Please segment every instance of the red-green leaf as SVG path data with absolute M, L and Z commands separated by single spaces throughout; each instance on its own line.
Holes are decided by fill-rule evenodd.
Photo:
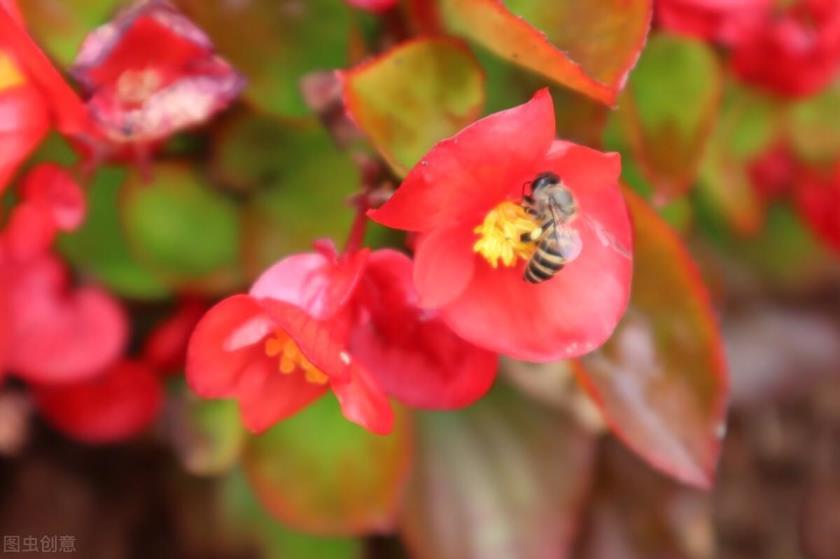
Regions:
M 356 122 L 368 135 L 375 146 L 396 172 L 404 175 L 437 141 L 452 135 L 480 116 L 484 98 L 484 79 L 480 66 L 466 46 L 458 41 L 442 37 L 420 39 L 405 43 L 387 52 L 382 56 L 344 73 L 345 103 Z
M 203 475 L 216 475 L 232 468 L 240 455 L 244 439 L 244 431 L 240 423 L 235 402 L 224 400 L 201 400 L 190 394 L 184 393 L 174 402 L 167 425 L 171 430 L 172 445 L 184 468 L 192 474 Z
M 606 420 L 619 437 L 654 466 L 687 483 L 701 487 L 711 486 L 723 434 L 728 381 L 723 359 L 721 338 L 707 293 L 695 265 L 679 239 L 641 198 L 625 189 L 635 229 L 634 276 L 630 307 L 610 341 L 600 349 L 576 362 L 579 379 L 601 408 Z
M 666 201 L 682 194 L 692 186 L 696 177 L 705 146 L 714 125 L 722 92 L 722 72 L 714 52 L 702 42 L 664 35 L 658 35 L 651 38 L 620 102 L 620 117 L 635 157 L 655 191 L 658 201 Z
M 415 559 L 469 559 L 566 557 L 578 519 L 579 508 L 587 492 L 595 440 L 565 416 L 526 399 L 507 388 L 497 387 L 494 392 L 471 408 L 457 412 L 422 414 L 418 428 L 418 459 L 406 499 L 401 530 Z
M 652 0 L 605 0 L 598 2 L 582 2 L 578 0 L 509 0 L 504 4 L 499 0 L 441 0 L 440 6 L 444 21 L 455 31 L 468 37 L 502 57 L 544 75 L 560 84 L 580 92 L 606 104 L 612 104 L 625 83 L 628 73 L 635 63 L 646 39 L 652 10 Z
M 799 157 L 810 162 L 821 163 L 832 162 L 840 156 L 840 125 L 836 116 L 837 108 L 840 104 L 840 81 L 820 94 L 795 104 L 791 107 L 790 132 L 793 147 Z
M 307 532 L 329 535 L 346 535 L 388 531 L 393 528 L 396 513 L 412 456 L 412 445 L 409 422 L 404 414 L 398 414 L 392 434 L 386 437 L 375 435 L 345 420 L 335 399 L 328 395 L 318 400 L 301 413 L 276 425 L 264 435 L 250 438 L 246 443 L 243 464 L 250 483 L 260 501 L 272 515 L 291 527 Z

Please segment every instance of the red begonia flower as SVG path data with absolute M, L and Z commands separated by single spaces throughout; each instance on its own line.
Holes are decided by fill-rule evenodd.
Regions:
M 49 129 L 49 113 L 43 97 L 37 88 L 30 83 L 14 57 L 4 49 L 0 39 L 0 194 L 21 163 L 41 141 Z
M 356 8 L 373 12 L 382 12 L 391 8 L 397 5 L 398 0 L 347 0 L 348 4 Z
M 840 3 L 835 0 L 800 0 L 778 14 L 770 14 L 759 27 L 743 36 L 733 47 L 731 61 L 734 72 L 744 81 L 782 95 L 794 97 L 811 95 L 821 90 L 835 78 L 840 70 Z
M 750 162 L 748 170 L 753 188 L 759 195 L 762 200 L 772 201 L 788 193 L 798 171 L 798 164 L 790 148 L 783 142 L 767 150 Z
M 200 124 L 228 105 L 242 89 L 244 81 L 225 60 L 215 54 L 210 38 L 167 2 L 144 2 L 124 12 L 113 21 L 93 31 L 85 40 L 71 71 L 90 95 L 88 106 L 102 133 L 111 141 L 148 143 L 160 140 L 179 130 Z
M 246 426 L 257 432 L 295 413 L 331 389 L 337 397 L 346 417 L 373 432 L 387 433 L 394 419 L 385 393 L 412 404 L 428 407 L 450 407 L 470 402 L 484 393 L 492 382 L 496 367 L 495 356 L 459 341 L 435 316 L 413 307 L 414 294 L 410 284 L 410 259 L 393 251 L 359 252 L 338 257 L 330 245 L 321 244 L 318 252 L 289 256 L 268 269 L 253 285 L 248 295 L 235 295 L 224 300 L 211 309 L 198 324 L 189 345 L 186 370 L 188 382 L 201 397 L 236 397 Z
M 56 258 L 47 254 L 23 260 L 11 258 L 0 242 L 0 283 L 5 289 L 0 293 L 1 305 L 6 308 L 7 350 L 4 363 L 0 363 L 0 367 L 12 371 L 26 380 L 44 384 L 72 382 L 94 376 L 119 356 L 127 337 L 127 322 L 123 310 L 109 294 L 95 287 L 69 288 L 66 270 Z
M 718 41 L 729 44 L 756 26 L 766 17 L 771 7 L 771 0 L 659 0 L 656 4 L 656 14 L 658 23 L 672 32 L 697 38 Z
M 151 367 L 140 362 L 119 361 L 94 378 L 70 384 L 34 387 L 35 400 L 42 415 L 55 428 L 80 441 L 92 444 L 118 442 L 132 437 L 147 429 L 156 418 L 161 407 L 163 394 L 159 378 Z
M 164 373 L 182 370 L 185 362 L 187 346 L 191 334 L 199 320 L 207 309 L 206 305 L 198 300 L 186 299 L 181 302 L 173 313 L 159 324 L 155 328 L 147 338 L 143 347 L 142 354 L 143 361 Z
M 385 225 L 418 233 L 414 275 L 421 306 L 436 309 L 445 322 L 462 338 L 492 351 L 525 360 L 547 361 L 573 357 L 590 351 L 607 340 L 627 306 L 632 270 L 632 235 L 627 209 L 617 183 L 620 171 L 619 154 L 607 154 L 567 142 L 555 141 L 553 102 L 547 90 L 541 90 L 528 103 L 486 117 L 436 145 L 411 171 L 401 186 L 386 204 L 369 214 L 373 219 Z M 577 217 L 568 223 L 580 253 L 570 250 L 570 262 L 552 278 L 537 285 L 523 280 L 526 261 L 534 253 L 535 243 L 522 241 L 521 235 L 535 232 L 538 223 L 520 205 L 526 187 L 542 172 L 554 172 L 571 193 L 578 207 Z
M 827 245 L 835 250 L 840 252 L 840 163 L 837 163 L 829 170 L 803 168 L 798 174 L 793 189 L 793 197 L 797 210 L 804 221 Z

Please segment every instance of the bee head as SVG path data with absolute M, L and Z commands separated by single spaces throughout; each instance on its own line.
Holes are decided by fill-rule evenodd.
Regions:
M 537 175 L 537 176 L 531 184 L 532 192 L 536 192 L 547 187 L 558 185 L 561 181 L 559 176 L 552 172 L 544 172 Z

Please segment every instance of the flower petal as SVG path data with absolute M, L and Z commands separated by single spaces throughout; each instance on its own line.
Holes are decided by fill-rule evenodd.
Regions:
M 49 129 L 49 117 L 43 97 L 33 86 L 23 85 L 7 88 L 0 85 L 0 155 L 0 193 L 4 189 L 20 164 L 40 142 Z M 7 64 L 10 59 L 0 50 L 0 66 Z M 4 79 L 0 74 L 0 83 Z
M 445 409 L 465 406 L 485 394 L 495 378 L 497 359 L 495 355 L 472 345 L 458 337 L 433 313 L 420 309 L 416 303 L 417 297 L 412 282 L 412 267 L 410 259 L 403 254 L 392 250 L 379 250 L 371 255 L 364 291 L 364 302 L 370 318 L 355 328 L 351 347 L 353 355 L 371 371 L 388 394 L 411 406 L 433 409 Z
M 617 154 L 605 154 L 577 145 L 558 142 L 552 148 L 543 164 L 544 169 L 557 173 L 577 197 L 581 216 L 575 223 L 583 242 L 583 249 L 579 257 L 546 282 L 534 286 L 522 280 L 522 265 L 513 268 L 493 269 L 479 260 L 471 283 L 459 298 L 441 309 L 442 316 L 457 334 L 479 346 L 523 360 L 546 361 L 568 358 L 586 353 L 600 345 L 609 337 L 627 307 L 632 271 L 632 232 L 625 202 L 617 184 L 620 163 Z
M 375 380 L 367 370 L 354 361 L 350 361 L 350 380 L 333 382 L 331 386 L 341 406 L 342 412 L 347 419 L 363 427 L 371 432 L 384 435 L 390 433 L 393 427 L 394 419 L 394 413 L 386 396 Z
M 251 431 L 257 433 L 265 430 L 274 424 L 296 413 L 327 391 L 329 387 L 308 382 L 303 374 L 298 372 L 291 374 L 281 374 L 278 370 L 275 362 L 265 359 L 256 359 L 244 368 L 236 392 L 244 425 Z
M 56 428 L 74 438 L 87 443 L 105 443 L 119 441 L 129 438 L 143 431 L 154 421 L 161 407 L 163 396 L 159 379 L 153 370 L 140 362 L 122 361 L 109 368 L 105 373 L 93 379 L 70 385 L 39 387 L 34 388 L 35 399 L 42 414 Z
M 77 228 L 84 219 L 86 211 L 86 200 L 83 192 L 72 176 L 63 168 L 55 164 L 48 163 L 39 165 L 26 175 L 22 188 L 22 194 L 24 199 L 40 208 L 51 217 L 56 227 L 64 231 L 71 231 Z
M 372 219 L 386 226 L 413 231 L 424 231 L 453 225 L 479 216 L 504 199 L 509 192 L 532 177 L 534 166 L 544 155 L 554 137 L 555 129 L 554 112 L 551 96 L 546 88 L 537 92 L 530 101 L 522 105 L 487 116 L 464 129 L 454 136 L 438 143 L 410 172 L 401 186 L 388 202 L 380 208 L 369 213 Z
M 366 264 L 368 251 L 362 250 L 338 261 L 321 253 L 307 253 L 292 255 L 283 259 L 268 269 L 256 280 L 250 291 L 250 295 L 258 299 L 268 298 L 293 304 L 318 319 L 327 319 L 341 309 L 353 293 Z
M 419 304 L 425 308 L 437 308 L 450 302 L 460 295 L 469 283 L 474 272 L 476 256 L 472 248 L 476 238 L 472 225 L 467 224 L 455 227 L 435 230 L 423 236 L 418 240 L 413 271 L 414 281 L 420 299 Z
M 190 386 L 199 396 L 208 398 L 232 396 L 237 388 L 242 371 L 253 362 L 266 359 L 262 347 L 256 345 L 273 329 L 273 324 L 263 309 L 254 298 L 246 295 L 234 295 L 223 300 L 210 309 L 198 323 L 191 337 L 187 351 L 186 368 L 186 378 Z

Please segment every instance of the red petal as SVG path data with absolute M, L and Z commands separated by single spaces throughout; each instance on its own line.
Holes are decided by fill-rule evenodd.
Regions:
M 299 411 L 328 390 L 328 385 L 319 385 L 307 382 L 305 376 L 299 372 L 284 375 L 278 371 L 276 361 L 258 359 L 253 361 L 243 370 L 239 384 L 236 389 L 236 395 L 239 401 L 241 416 L 246 427 L 253 432 L 262 432 L 280 420 L 285 419 Z
M 234 295 L 220 302 L 210 309 L 198 323 L 191 337 L 187 351 L 186 378 L 191 388 L 200 396 L 207 398 L 232 396 L 235 392 L 244 369 L 259 360 L 268 361 L 261 346 L 257 345 L 276 327 L 256 300 L 247 295 Z
M 460 339 L 434 314 L 416 307 L 417 296 L 412 283 L 412 267 L 410 259 L 402 253 L 390 250 L 379 250 L 371 255 L 364 293 L 364 303 L 370 318 L 355 328 L 351 352 L 377 379 L 387 393 L 404 403 L 416 407 L 438 409 L 462 407 L 481 397 L 489 388 L 494 380 L 497 366 L 497 357 Z
M 412 170 L 392 198 L 379 209 L 370 212 L 371 219 L 390 227 L 414 231 L 422 231 L 451 226 L 463 221 L 479 222 L 482 215 L 534 176 L 534 166 L 544 155 L 554 137 L 555 127 L 553 104 L 548 89 L 542 89 L 526 104 L 487 116 L 464 129 L 453 137 L 439 142 Z
M 159 370 L 167 372 L 181 369 L 185 364 L 187 346 L 191 335 L 200 319 L 205 312 L 206 308 L 202 302 L 194 300 L 186 300 L 180 304 L 173 314 L 158 324 L 147 338 L 142 351 L 143 360 Z
M 113 366 L 105 373 L 89 381 L 56 387 L 35 387 L 35 398 L 41 412 L 52 425 L 73 438 L 90 443 L 105 443 L 119 441 L 132 437 L 146 429 L 156 418 L 162 404 L 162 393 L 160 382 L 152 369 L 138 362 L 123 361 Z
M 471 281 L 475 266 L 475 254 L 472 248 L 477 237 L 473 231 L 473 225 L 467 224 L 445 229 L 438 229 L 422 236 L 417 243 L 413 275 L 421 306 L 425 308 L 438 308 L 450 302 L 459 296 Z
M 375 380 L 367 370 L 355 362 L 351 362 L 349 381 L 332 382 L 331 386 L 341 406 L 343 415 L 349 420 L 376 434 L 389 434 L 393 427 L 394 417 L 393 411 L 387 398 Z
M 575 223 L 583 242 L 583 249 L 579 257 L 545 283 L 532 285 L 522 280 L 522 265 L 512 268 L 491 269 L 483 260 L 479 260 L 471 283 L 459 298 L 441 309 L 442 316 L 457 334 L 481 347 L 516 358 L 531 361 L 549 361 L 572 357 L 586 353 L 603 343 L 611 334 L 626 308 L 629 296 L 632 271 L 632 234 L 626 206 L 616 181 L 620 165 L 616 154 L 606 154 L 571 144 L 557 142 L 541 167 L 559 175 L 578 200 L 581 216 Z
M 23 202 L 13 209 L 8 224 L 0 236 L 11 257 L 20 260 L 28 260 L 46 252 L 49 248 L 55 236 L 56 230 L 53 218 L 41 208 L 29 203 Z
M 314 317 L 320 319 L 329 318 L 341 309 L 353 293 L 366 265 L 368 250 L 363 250 L 339 261 L 319 253 L 305 253 L 286 257 L 265 271 L 256 281 L 249 292 L 251 296 L 258 299 L 268 298 L 289 303 L 301 308 Z
M 45 136 L 49 128 L 49 119 L 44 99 L 34 87 L 24 85 L 6 89 L 0 88 L 0 193 L 20 165 Z M 0 51 L 0 59 L 5 55 Z
M 39 165 L 26 175 L 22 188 L 23 199 L 41 208 L 50 215 L 56 226 L 63 231 L 71 231 L 77 228 L 83 220 L 86 212 L 86 202 L 84 194 L 72 176 L 64 169 L 57 165 L 49 163 Z
M 84 287 L 65 292 L 63 269 L 56 259 L 46 256 L 30 263 L 17 263 L 9 296 L 14 341 L 9 366 L 27 380 L 45 383 L 71 382 L 96 375 L 120 354 L 127 338 L 127 320 L 122 308 L 108 293 L 93 287 Z

